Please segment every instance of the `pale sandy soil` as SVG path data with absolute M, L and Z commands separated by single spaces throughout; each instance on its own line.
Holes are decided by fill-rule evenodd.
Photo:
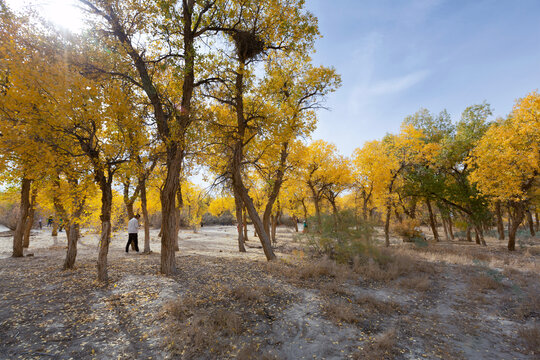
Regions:
M 237 251 L 235 227 L 211 226 L 197 231 L 181 230 L 177 259 L 178 274 L 169 278 L 159 274 L 159 238 L 153 229 L 150 255 L 123 252 L 128 235 L 121 233 L 113 234 L 108 260 L 110 281 L 107 285 L 96 283 L 97 234 L 85 233 L 78 247 L 77 268 L 68 272 L 61 270 L 66 245 L 65 232 L 54 239 L 47 228 L 33 232 L 30 248 L 24 252 L 33 256 L 11 259 L 12 237 L 0 232 L 0 359 L 215 359 L 228 358 L 251 359 L 395 359 L 536 359 L 539 353 L 534 347 L 535 336 L 525 342 L 523 334 L 538 332 L 540 292 L 538 239 L 531 239 L 526 248 L 509 255 L 504 250 L 504 244 L 491 239 L 489 251 L 473 244 L 455 243 L 431 244 L 425 248 L 396 244 L 392 251 L 416 264 L 410 271 L 385 280 L 370 279 L 365 273 L 358 274 L 341 267 L 327 269 L 324 261 L 307 259 L 292 229 L 279 228 L 277 252 L 280 261 L 268 265 L 251 229 L 246 255 Z M 228 323 L 223 325 L 216 319 L 225 313 Z M 475 285 L 476 278 L 488 282 L 487 286 Z

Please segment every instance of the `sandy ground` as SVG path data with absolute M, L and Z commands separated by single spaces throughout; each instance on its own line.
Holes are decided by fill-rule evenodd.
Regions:
M 485 248 L 468 244 L 442 244 L 417 250 L 406 247 L 398 250 L 421 265 L 388 280 L 374 280 L 337 268 L 312 274 L 316 260 L 303 260 L 302 246 L 291 229 L 278 229 L 278 263 L 266 263 L 259 243 L 250 238 L 246 254 L 237 252 L 235 227 L 213 226 L 200 229 L 198 233 L 182 229 L 180 236 L 180 250 L 177 255 L 178 275 L 166 277 L 159 274 L 159 239 L 154 229 L 151 234 L 151 255 L 124 252 L 127 234 L 113 233 L 108 260 L 110 281 L 106 285 L 95 282 L 98 234 L 85 233 L 78 247 L 77 269 L 69 271 L 61 271 L 66 245 L 65 232 L 53 239 L 48 228 L 32 232 L 31 245 L 24 258 L 11 258 L 12 238 L 7 232 L 0 232 L 0 359 L 215 359 L 228 358 L 251 359 L 381 359 L 538 359 L 539 350 L 536 345 L 540 313 L 539 252 L 523 249 L 507 256 L 502 243 L 490 243 L 491 256 L 484 256 Z M 485 286 L 474 287 L 474 279 L 487 280 L 496 280 Z M 538 249 L 538 239 L 531 239 L 531 249 Z M 225 326 L 217 320 L 225 314 Z M 447 245 L 453 249 L 448 253 L 443 247 Z M 526 341 L 523 334 L 534 334 Z

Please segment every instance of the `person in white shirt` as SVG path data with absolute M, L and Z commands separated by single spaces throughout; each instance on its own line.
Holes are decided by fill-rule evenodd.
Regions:
M 138 220 L 141 216 L 138 214 L 128 221 L 128 241 L 126 247 L 126 253 L 128 253 L 130 244 L 133 243 L 134 245 L 135 251 L 139 252 L 138 243 L 138 226 L 139 228 Z

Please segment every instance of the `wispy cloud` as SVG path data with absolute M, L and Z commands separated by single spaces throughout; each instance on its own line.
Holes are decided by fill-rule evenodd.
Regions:
M 390 79 L 380 81 L 373 84 L 367 89 L 368 93 L 375 95 L 382 95 L 400 92 L 408 89 L 421 82 L 430 74 L 430 70 L 420 70 L 406 75 Z

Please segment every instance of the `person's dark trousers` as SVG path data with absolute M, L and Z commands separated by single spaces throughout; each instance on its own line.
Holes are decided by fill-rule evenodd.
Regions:
M 128 241 L 126 247 L 126 253 L 127 251 L 128 253 L 130 244 L 133 242 L 135 249 L 135 251 L 139 252 L 138 243 L 138 238 L 137 233 L 129 233 L 128 236 Z

